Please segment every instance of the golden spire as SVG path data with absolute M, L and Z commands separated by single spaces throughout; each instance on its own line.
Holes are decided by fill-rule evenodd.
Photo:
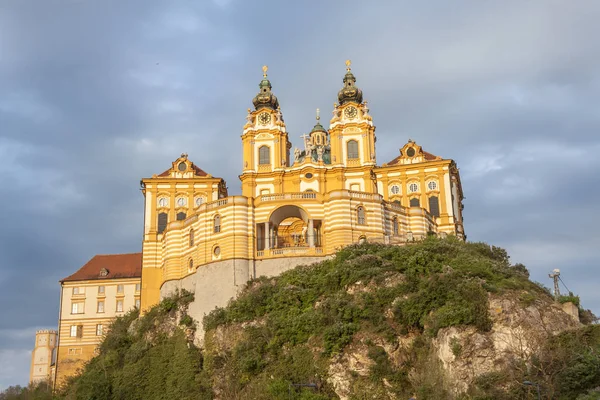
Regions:
M 350 61 L 349 59 L 345 61 L 346 67 L 347 67 L 347 71 L 350 71 L 351 70 L 350 66 L 351 64 L 351 59 Z
M 320 111 L 318 107 L 316 110 L 316 120 L 319 121 L 320 119 Z
M 262 68 L 263 73 L 263 77 L 267 77 L 268 66 L 266 65 L 265 64 Z

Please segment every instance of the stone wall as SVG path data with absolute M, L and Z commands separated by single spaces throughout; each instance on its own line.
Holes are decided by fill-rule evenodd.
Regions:
M 173 280 L 165 282 L 161 288 L 161 299 L 177 290 L 184 289 L 194 293 L 194 301 L 189 305 L 188 314 L 199 323 L 195 339 L 197 344 L 202 344 L 204 333 L 202 322 L 204 316 L 217 307 L 223 307 L 242 290 L 250 279 L 261 276 L 272 277 L 280 274 L 299 265 L 306 265 L 321 261 L 331 256 L 321 256 L 319 257 L 287 257 L 259 260 L 233 259 L 214 262 L 200 266 L 194 273 L 180 280 Z

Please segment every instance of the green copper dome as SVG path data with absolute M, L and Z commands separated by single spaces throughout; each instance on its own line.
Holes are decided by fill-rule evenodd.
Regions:
M 343 80 L 344 86 L 338 93 L 338 100 L 340 105 L 350 102 L 354 102 L 360 104 L 363 100 L 363 96 L 362 92 L 359 88 L 355 86 L 356 79 L 350 69 L 350 64 L 349 59 L 346 63 L 347 67 L 347 72 L 345 75 Z
M 267 78 L 266 70 L 268 69 L 265 65 L 263 68 L 263 78 L 259 84 L 259 93 L 254 97 L 253 102 L 255 110 L 265 109 L 271 109 L 276 110 L 279 106 L 278 100 L 276 96 L 271 92 L 272 87 L 270 82 Z

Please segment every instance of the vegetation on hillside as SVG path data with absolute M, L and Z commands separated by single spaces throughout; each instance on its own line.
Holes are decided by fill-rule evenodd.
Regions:
M 309 266 L 301 266 L 273 278 L 261 278 L 251 281 L 245 291 L 225 308 L 217 308 L 204 318 L 205 348 L 200 350 L 191 342 L 194 323 L 185 311 L 192 298 L 187 291 L 165 300 L 141 318 L 134 312 L 116 320 L 100 348 L 100 354 L 89 362 L 80 375 L 71 379 L 57 396 L 61 399 L 209 399 L 217 396 L 222 399 L 286 399 L 321 400 L 338 398 L 331 383 L 332 368 L 357 346 L 365 346 L 369 364 L 367 376 L 354 374 L 350 390 L 352 399 L 383 398 L 393 395 L 405 400 L 415 393 L 419 399 L 450 399 L 452 395 L 446 392 L 440 362 L 432 355 L 434 339 L 442 328 L 469 326 L 480 332 L 488 332 L 492 327 L 488 304 L 489 294 L 511 296 L 525 308 L 541 300 L 551 302 L 550 292 L 541 285 L 529 281 L 527 269 L 522 264 L 511 265 L 507 253 L 502 249 L 482 243 L 465 243 L 453 238 L 439 239 L 433 237 L 404 247 L 369 244 L 346 247 L 330 260 Z M 515 357 L 509 368 L 478 377 L 463 398 L 481 400 L 526 399 L 535 393 L 535 388 L 521 384 L 526 380 L 539 383 L 544 398 L 560 399 L 599 400 L 600 372 L 600 327 L 592 325 L 547 339 L 540 345 L 541 351 L 525 361 Z M 398 358 L 391 360 L 388 348 L 397 348 L 403 339 L 410 339 Z M 465 349 L 457 342 L 451 344 L 452 353 L 459 358 Z M 308 387 L 295 387 L 290 384 L 312 384 Z M 591 322 L 593 315 L 589 312 L 583 315 Z

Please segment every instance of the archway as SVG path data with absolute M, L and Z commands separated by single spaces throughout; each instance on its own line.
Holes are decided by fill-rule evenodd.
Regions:
M 319 247 L 321 242 L 320 238 L 321 226 L 321 221 L 311 219 L 307 212 L 303 208 L 293 205 L 284 205 L 274 210 L 271 214 L 268 221 L 264 223 L 257 224 L 257 250 L 306 247 Z

